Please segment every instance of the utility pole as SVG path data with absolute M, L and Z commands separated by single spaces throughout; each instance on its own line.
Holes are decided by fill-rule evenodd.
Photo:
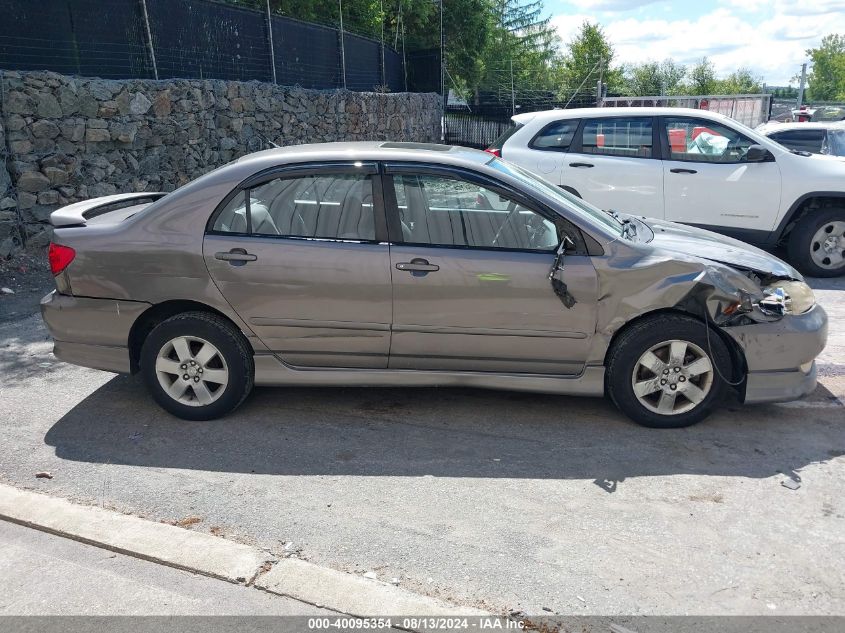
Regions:
M 800 109 L 803 104 L 805 88 L 806 80 L 806 76 L 807 64 L 803 62 L 802 67 L 799 90 L 797 100 L 797 109 Z
M 338 0 L 339 6 L 339 14 L 340 22 L 339 26 L 341 54 L 342 86 L 346 90 L 346 74 L 345 51 L 345 39 L 343 27 L 343 17 L 342 0 Z
M 603 57 L 600 57 L 599 62 L 599 78 L 597 83 L 596 102 L 596 107 L 601 107 L 603 102 L 602 94 L 603 72 Z
M 514 83 L 513 64 L 513 60 L 511 57 L 510 62 L 510 67 L 511 89 L 512 112 L 512 116 L 516 115 L 515 110 L 515 96 Z
M 268 29 L 269 38 L 270 60 L 272 72 L 272 80 L 275 85 L 277 82 L 273 36 L 273 34 L 270 5 L 270 0 L 266 0 L 267 27 Z

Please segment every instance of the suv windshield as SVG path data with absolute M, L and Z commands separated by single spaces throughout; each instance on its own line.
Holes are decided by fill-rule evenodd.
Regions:
M 513 164 L 494 157 L 487 164 L 492 167 L 519 180 L 530 188 L 537 189 L 556 200 L 565 206 L 590 219 L 600 224 L 615 234 L 620 236 L 624 235 L 623 224 L 611 215 L 603 211 L 557 186 Z

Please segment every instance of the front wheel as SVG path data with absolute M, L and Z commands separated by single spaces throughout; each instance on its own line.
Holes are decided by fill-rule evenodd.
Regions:
M 618 408 L 632 420 L 644 426 L 659 428 L 677 428 L 692 425 L 704 419 L 720 399 L 725 384 L 720 375 L 731 376 L 731 362 L 727 347 L 716 332 L 704 330 L 708 326 L 697 320 L 680 315 L 660 315 L 636 323 L 620 335 L 610 352 L 607 373 L 607 391 Z
M 254 370 L 252 356 L 244 339 L 228 322 L 216 315 L 202 312 L 188 312 L 169 318 L 154 328 L 145 341 L 141 351 L 141 371 L 150 392 L 160 406 L 177 417 L 189 420 L 207 420 L 222 416 L 236 408 L 252 390 Z
M 845 274 L 845 209 L 830 208 L 817 212 L 811 212 L 801 218 L 790 234 L 788 248 L 790 260 L 805 275 L 817 277 L 833 277 Z

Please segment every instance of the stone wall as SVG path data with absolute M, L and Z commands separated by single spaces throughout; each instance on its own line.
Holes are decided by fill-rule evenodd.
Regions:
M 282 145 L 343 140 L 385 140 L 438 141 L 440 134 L 441 100 L 434 94 L 398 93 L 394 94 L 307 90 L 257 82 L 237 82 L 214 80 L 106 80 L 65 76 L 49 72 L 0 72 L 0 151 L 8 150 L 6 174 L 0 154 L 0 243 L 10 247 L 18 217 L 22 218 L 24 238 L 33 243 L 46 242 L 49 213 L 61 205 L 88 198 L 122 192 L 171 190 L 244 154 L 266 148 L 262 136 Z

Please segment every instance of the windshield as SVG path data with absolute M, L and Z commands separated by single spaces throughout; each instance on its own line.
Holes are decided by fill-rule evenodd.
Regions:
M 601 224 L 615 234 L 621 236 L 624 232 L 622 223 L 609 214 L 599 209 L 559 187 L 531 173 L 516 165 L 494 157 L 488 165 L 519 180 L 528 187 L 540 191 L 583 216 Z
M 828 130 L 828 154 L 836 156 L 845 156 L 845 130 Z

